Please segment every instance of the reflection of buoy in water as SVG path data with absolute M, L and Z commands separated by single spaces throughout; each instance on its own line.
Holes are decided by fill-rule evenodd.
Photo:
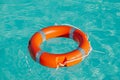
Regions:
M 56 26 L 51 26 L 44 28 L 38 32 L 35 33 L 30 40 L 29 43 L 28 47 L 32 58 L 36 61 L 40 63 L 45 66 L 53 68 L 56 68 L 60 66 L 64 66 L 67 67 L 72 66 L 82 61 L 82 59 L 88 55 L 90 50 L 91 50 L 90 44 L 86 35 L 80 30 L 71 26 L 65 25 L 54 25 Z M 39 47 L 43 41 L 47 40 L 51 38 L 55 38 L 56 37 L 62 37 L 71 38 L 75 40 L 79 44 L 78 48 L 70 52 L 62 54 L 52 54 L 41 50 Z

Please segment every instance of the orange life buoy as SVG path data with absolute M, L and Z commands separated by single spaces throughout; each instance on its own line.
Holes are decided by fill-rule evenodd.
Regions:
M 66 66 L 66 67 L 74 65 L 82 61 L 82 59 L 88 55 L 90 50 L 91 50 L 91 47 L 87 37 L 85 33 L 84 33 L 80 30 L 74 27 L 67 25 L 54 25 L 56 26 L 51 26 L 44 28 L 41 30 L 35 33 L 32 37 L 29 42 L 28 48 L 30 52 L 32 58 L 36 61 L 40 63 L 45 66 L 53 68 L 56 68 L 60 66 Z M 47 40 L 51 38 L 55 38 L 56 37 L 62 37 L 71 38 L 75 40 L 79 44 L 78 48 L 70 52 L 62 54 L 52 54 L 41 50 L 39 47 L 43 41 Z

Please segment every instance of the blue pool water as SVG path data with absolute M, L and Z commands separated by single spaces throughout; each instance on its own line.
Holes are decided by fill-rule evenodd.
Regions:
M 0 80 L 120 80 L 120 25 L 120 1 L 118 0 L 19 0 L 10 0 L 4 1 L 6 0 L 0 0 Z M 31 36 L 37 31 L 47 26 L 53 25 L 55 24 L 70 24 L 75 26 L 83 31 L 89 36 L 89 40 L 93 49 L 92 51 L 86 59 L 80 63 L 72 67 L 55 69 L 45 67 L 33 61 L 30 55 L 27 46 L 28 48 L 28 42 Z M 57 53 L 55 52 L 61 53 L 73 50 L 77 47 L 77 45 L 74 41 L 67 39 L 63 39 L 59 38 L 61 39 L 53 39 L 43 43 L 41 47 L 49 52 Z

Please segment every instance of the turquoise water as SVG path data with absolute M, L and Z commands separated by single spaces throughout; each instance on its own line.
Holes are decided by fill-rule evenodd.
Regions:
M 118 0 L 47 0 L 17 0 L 7 0 L 7 2 L 4 0 L 0 0 L 0 80 L 120 80 L 120 25 L 120 1 Z M 67 68 L 60 68 L 56 70 L 57 69 L 48 68 L 41 65 L 32 60 L 27 47 L 28 47 L 28 42 L 32 35 L 37 31 L 47 26 L 53 25 L 55 24 L 70 24 L 75 26 L 83 31 L 89 36 L 89 40 L 93 49 L 89 56 L 80 63 L 74 66 Z M 67 39 L 63 39 L 59 38 L 61 39 L 55 39 L 47 41 L 48 42 L 43 43 L 41 47 L 49 52 L 56 52 L 61 53 L 73 50 L 77 47 L 77 45 L 74 41 Z

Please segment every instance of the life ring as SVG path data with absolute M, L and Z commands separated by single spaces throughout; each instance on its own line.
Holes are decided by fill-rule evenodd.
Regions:
M 89 53 L 91 49 L 91 47 L 87 37 L 85 33 L 78 29 L 74 27 L 67 25 L 54 25 L 56 26 L 51 26 L 44 28 L 41 30 L 35 33 L 30 40 L 28 46 L 28 48 L 30 52 L 31 57 L 36 61 L 41 64 L 48 67 L 55 68 L 63 66 L 66 67 L 72 66 L 82 61 Z M 55 38 L 56 37 L 64 37 L 74 39 L 79 44 L 78 48 L 70 52 L 62 54 L 54 54 L 43 51 L 38 47 L 40 46 L 42 42 L 51 38 Z

